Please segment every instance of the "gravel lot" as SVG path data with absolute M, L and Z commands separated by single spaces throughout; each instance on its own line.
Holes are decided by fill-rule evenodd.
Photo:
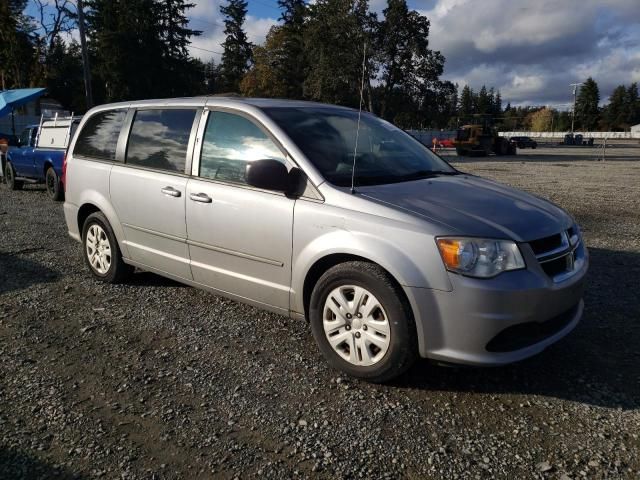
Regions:
M 395 384 L 379 386 L 351 380 L 328 368 L 315 347 L 307 324 L 245 306 L 142 272 L 126 285 L 110 286 L 95 282 L 84 269 L 79 246 L 66 236 L 62 204 L 50 202 L 41 186 L 16 192 L 0 189 L 0 478 L 233 478 L 262 477 L 377 478 L 639 478 L 640 470 L 640 147 L 617 145 L 607 151 L 608 161 L 596 161 L 595 149 L 539 148 L 513 158 L 452 159 L 461 170 L 499 180 L 548 198 L 570 211 L 582 225 L 592 260 L 584 319 L 575 332 L 537 357 L 518 364 L 496 369 L 447 368 L 421 361 Z

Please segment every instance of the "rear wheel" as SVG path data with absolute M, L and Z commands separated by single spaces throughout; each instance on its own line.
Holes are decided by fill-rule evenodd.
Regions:
M 21 189 L 23 185 L 23 181 L 16 180 L 15 175 L 16 175 L 15 170 L 12 165 L 8 160 L 5 167 L 5 174 L 6 182 L 8 186 L 11 190 L 16 190 Z
M 52 200 L 57 201 L 61 201 L 63 194 L 63 190 L 58 176 L 53 167 L 48 167 L 46 174 L 45 179 L 47 191 Z
M 82 237 L 83 249 L 83 254 L 86 264 L 93 275 L 97 279 L 106 283 L 120 283 L 126 279 L 133 271 L 133 267 L 124 263 L 118 244 L 112 229 L 106 217 L 100 212 L 96 212 L 88 216 L 84 224 Z
M 331 366 L 352 376 L 375 382 L 383 382 L 393 379 L 410 367 L 418 356 L 417 340 L 412 312 L 404 293 L 387 272 L 377 265 L 361 261 L 353 261 L 332 267 L 320 278 L 313 291 L 310 304 L 310 318 L 312 331 L 319 348 Z

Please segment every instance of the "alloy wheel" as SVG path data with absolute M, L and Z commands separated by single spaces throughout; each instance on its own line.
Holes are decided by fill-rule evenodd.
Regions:
M 100 275 L 105 275 L 109 270 L 112 261 L 111 246 L 107 235 L 104 229 L 99 225 L 94 223 L 89 228 L 87 232 L 85 244 L 87 257 L 92 268 Z

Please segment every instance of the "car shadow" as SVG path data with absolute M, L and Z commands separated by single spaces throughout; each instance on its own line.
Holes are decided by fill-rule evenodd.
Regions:
M 16 253 L 8 253 L 0 252 L 0 294 L 6 293 L 12 291 L 25 289 L 37 284 L 54 282 L 59 276 L 59 273 L 39 263 L 21 256 L 21 254 L 30 252 L 32 250 L 25 250 L 24 252 Z
M 48 463 L 28 453 L 4 447 L 0 447 L 0 478 L 7 479 L 44 479 L 53 478 L 61 480 L 80 480 L 84 478 L 82 475 L 69 472 L 65 468 Z
M 638 287 L 640 283 L 640 253 L 593 248 L 590 252 L 591 262 L 585 299 L 585 313 L 581 322 L 572 333 L 540 354 L 527 360 L 504 367 L 489 368 L 441 367 L 422 360 L 394 384 L 400 388 L 495 394 L 507 394 L 540 395 L 604 407 L 631 410 L 640 408 L 640 310 Z

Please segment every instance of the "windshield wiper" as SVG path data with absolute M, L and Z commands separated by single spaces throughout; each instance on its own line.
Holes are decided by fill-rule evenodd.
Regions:
M 412 172 L 412 173 L 396 177 L 397 179 L 401 179 L 401 181 L 417 180 L 420 179 L 430 178 L 442 175 L 456 175 L 460 173 L 456 171 L 445 171 L 423 170 Z

